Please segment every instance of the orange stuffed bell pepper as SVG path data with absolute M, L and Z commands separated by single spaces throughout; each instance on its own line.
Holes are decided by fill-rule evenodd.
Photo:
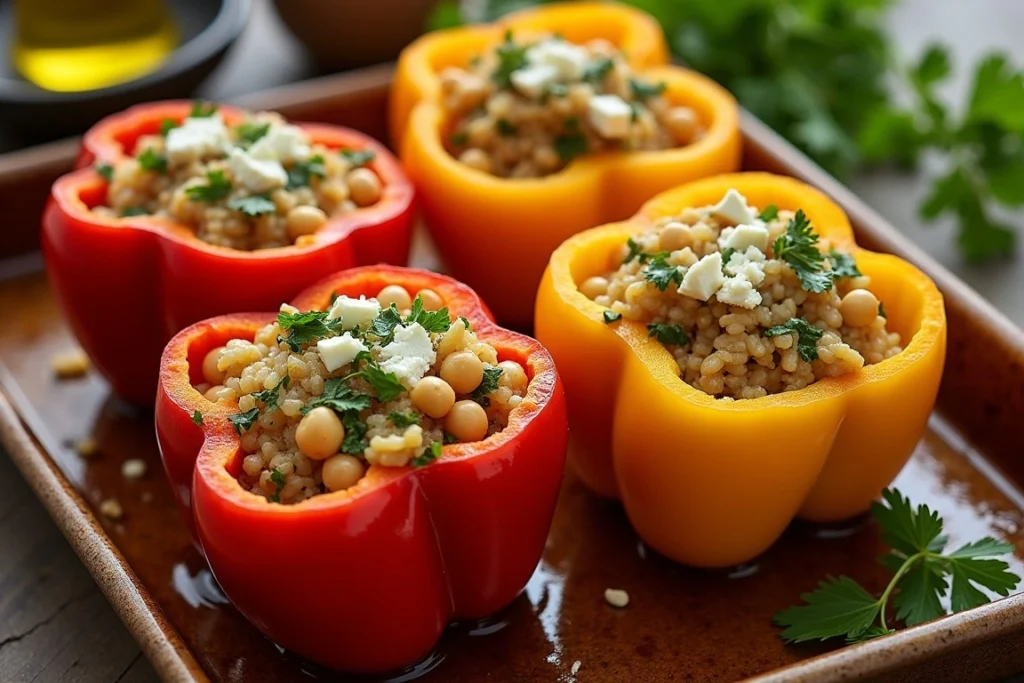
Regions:
M 277 644 L 331 668 L 349 671 L 386 671 L 409 665 L 430 652 L 450 620 L 482 618 L 515 600 L 541 558 L 561 482 L 567 436 L 564 396 L 551 357 L 535 340 L 498 327 L 472 289 L 439 274 L 387 266 L 372 266 L 340 272 L 305 291 L 278 313 L 227 315 L 197 323 L 174 337 L 163 355 L 156 419 L 158 442 L 171 485 L 220 586 L 240 611 Z M 216 392 L 201 385 L 220 381 Z
M 582 480 L 599 495 L 620 498 L 635 529 L 654 548 L 677 561 L 698 566 L 726 566 L 748 561 L 767 549 L 796 516 L 813 521 L 838 521 L 863 513 L 906 463 L 926 425 L 939 385 L 945 353 L 945 321 L 942 296 L 928 277 L 901 259 L 859 248 L 844 212 L 820 192 L 793 179 L 759 173 L 743 173 L 697 181 L 654 197 L 629 221 L 598 227 L 571 238 L 555 251 L 538 294 L 535 334 L 556 359 L 566 388 L 571 432 L 570 456 Z
M 404 264 L 408 256 L 414 212 L 414 188 L 395 158 L 381 145 L 360 132 L 335 126 L 312 124 L 292 125 L 269 113 L 248 114 L 236 108 L 184 102 L 156 102 L 136 106 L 102 120 L 85 134 L 77 170 L 56 180 L 43 218 L 42 243 L 51 282 L 82 346 L 119 395 L 138 403 L 152 404 L 161 349 L 172 335 L 189 324 L 217 314 L 274 307 L 315 280 L 345 267 L 384 261 Z M 129 335 L 115 308 L 135 311 Z M 110 296 L 117 296 L 118 307 L 109 306 Z
M 551 251 L 568 236 L 590 227 L 629 216 L 650 196 L 681 182 L 738 169 L 740 156 L 737 103 L 724 89 L 698 74 L 670 65 L 661 28 L 651 16 L 620 4 L 587 2 L 553 5 L 511 14 L 495 24 L 441 31 L 423 37 L 406 49 L 399 59 L 391 101 L 391 137 L 420 193 L 427 224 L 449 271 L 481 292 L 500 320 L 517 326 L 531 323 L 535 291 Z

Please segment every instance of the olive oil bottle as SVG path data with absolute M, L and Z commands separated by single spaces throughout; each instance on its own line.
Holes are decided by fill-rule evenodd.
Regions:
M 82 91 L 106 87 L 142 76 L 158 68 L 176 48 L 178 32 L 165 7 L 163 0 L 14 0 L 15 36 L 13 57 L 16 68 L 28 80 L 43 88 L 56 91 Z

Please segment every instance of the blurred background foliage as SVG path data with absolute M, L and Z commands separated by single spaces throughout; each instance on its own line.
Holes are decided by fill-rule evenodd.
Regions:
M 932 44 L 914 64 L 898 65 L 883 28 L 884 12 L 899 0 L 627 0 L 659 19 L 675 58 L 730 88 L 741 104 L 840 179 L 882 165 L 914 170 L 923 154 L 935 156 L 937 169 L 931 192 L 918 209 L 928 222 L 948 213 L 958 221 L 957 242 L 965 258 L 975 262 L 1012 253 L 1017 233 L 1005 218 L 1007 210 L 1024 206 L 1024 77 L 1003 55 L 991 54 L 976 65 L 973 85 L 965 103 L 946 103 L 937 92 L 953 71 L 946 48 Z M 441 0 L 429 20 L 434 29 L 495 20 L 505 13 L 543 3 L 549 0 Z

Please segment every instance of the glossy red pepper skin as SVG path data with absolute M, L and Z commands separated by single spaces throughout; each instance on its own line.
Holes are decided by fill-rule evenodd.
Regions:
M 480 338 L 495 346 L 501 359 L 522 362 L 531 379 L 527 395 L 504 430 L 479 443 L 446 445 L 439 461 L 422 468 L 372 468 L 365 479 L 348 491 L 320 495 L 296 505 L 279 505 L 242 490 L 235 477 L 242 463 L 239 439 L 227 418 L 238 409 L 209 402 L 191 386 L 201 380 L 201 361 L 208 350 L 238 336 L 250 337 L 275 317 L 272 313 L 224 316 L 193 325 L 173 338 L 163 355 L 156 413 L 157 434 L 166 471 L 217 580 L 233 603 L 274 642 L 333 669 L 356 672 L 383 672 L 411 664 L 432 650 L 450 620 L 483 617 L 510 603 L 524 587 L 541 556 L 561 482 L 567 442 L 566 409 L 561 385 L 549 353 L 535 340 L 496 326 L 473 290 L 442 275 L 418 270 L 380 266 L 348 270 L 315 285 L 292 301 L 300 310 L 325 309 L 332 293 L 374 296 L 385 284 L 398 283 L 413 291 L 426 287 L 439 292 L 452 314 L 467 317 Z M 203 417 L 201 426 L 193 418 L 197 410 Z
M 415 211 L 415 190 L 395 158 L 379 143 L 356 131 L 333 126 L 300 123 L 313 140 L 331 148 L 372 149 L 377 155 L 370 165 L 384 183 L 383 196 L 376 205 L 328 220 L 311 245 L 247 252 L 214 246 L 198 240 L 190 229 L 170 221 L 147 217 L 103 218 L 88 209 L 105 201 L 107 182 L 91 167 L 95 162 L 113 163 L 131 153 L 139 135 L 157 133 L 164 119 L 182 120 L 192 106 L 187 102 L 165 102 L 137 106 L 101 121 L 85 135 L 78 169 L 56 181 L 43 217 L 42 244 L 52 285 L 81 345 L 118 394 L 139 404 L 153 404 L 161 350 L 174 333 L 199 320 L 235 311 L 271 310 L 317 280 L 346 267 L 383 262 L 404 264 L 407 260 Z M 220 110 L 228 125 L 242 120 L 241 111 L 222 106 Z

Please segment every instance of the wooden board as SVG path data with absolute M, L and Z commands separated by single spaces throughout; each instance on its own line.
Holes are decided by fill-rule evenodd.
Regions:
M 598 500 L 568 474 L 543 560 L 523 595 L 510 608 L 483 623 L 453 625 L 434 654 L 409 673 L 429 671 L 426 681 L 539 680 L 583 681 L 742 680 L 987 680 L 1024 669 L 1024 596 L 1019 595 L 869 643 L 841 649 L 783 646 L 769 620 L 776 610 L 790 604 L 825 574 L 847 573 L 874 590 L 885 582 L 875 558 L 881 550 L 876 528 L 862 519 L 840 528 L 797 524 L 757 563 L 722 573 L 687 569 L 662 559 L 639 542 L 618 505 Z M 150 413 L 131 408 L 112 396 L 98 376 L 61 383 L 50 377 L 50 355 L 74 344 L 34 253 L 39 215 L 51 181 L 70 166 L 76 145 L 66 142 L 0 157 L 0 199 L 9 209 L 0 240 L 0 308 L 6 316 L 0 334 L 0 439 L 165 680 L 288 681 L 335 677 L 276 649 L 227 604 L 189 542 L 160 469 Z M 1024 572 L 1024 465 L 1016 423 L 1024 413 L 1024 340 L 1017 329 L 834 181 L 755 120 L 745 118 L 746 168 L 788 173 L 819 186 L 841 203 L 850 215 L 862 246 L 900 254 L 929 272 L 946 294 L 949 323 L 949 353 L 939 410 L 897 484 L 916 501 L 927 502 L 945 516 L 953 542 L 990 534 L 1016 544 L 1015 571 Z M 244 106 L 279 109 L 291 118 L 347 124 L 383 138 L 389 70 L 378 68 L 295 85 L 245 99 Z M 119 468 L 127 458 L 144 458 L 150 470 L 140 482 L 124 481 Z M 103 498 L 118 497 L 126 517 L 115 524 L 94 514 Z M 626 588 L 633 600 L 626 610 L 610 609 L 601 598 L 606 587 Z M 420 236 L 413 251 L 416 265 L 436 266 L 429 243 Z M 99 456 L 85 461 L 71 446 L 87 436 L 99 443 Z M 575 661 L 582 663 L 577 677 L 570 673 Z

